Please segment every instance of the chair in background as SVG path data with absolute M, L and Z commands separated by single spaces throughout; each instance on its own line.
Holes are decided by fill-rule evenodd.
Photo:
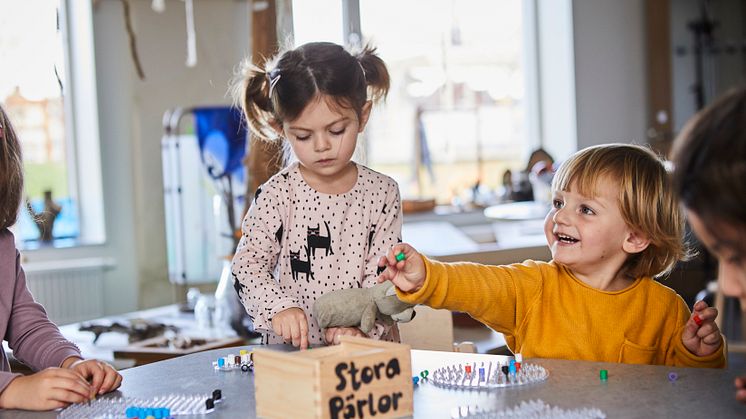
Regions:
M 449 310 L 441 309 L 434 309 L 428 306 L 418 305 L 415 309 L 417 314 L 412 321 L 398 324 L 401 337 L 401 342 L 410 345 L 412 349 L 477 353 L 476 346 L 471 342 L 464 342 L 458 343 L 454 342 L 453 321 L 452 314 Z

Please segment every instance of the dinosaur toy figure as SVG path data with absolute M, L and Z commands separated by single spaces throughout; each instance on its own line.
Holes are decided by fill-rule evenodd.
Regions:
M 396 296 L 394 285 L 387 281 L 370 288 L 356 288 L 337 290 L 325 294 L 316 300 L 313 309 L 313 314 L 321 328 L 340 327 L 357 327 L 366 334 L 372 330 L 377 319 L 388 325 L 392 325 L 395 321 L 408 322 L 415 317 L 414 305 L 402 302 Z

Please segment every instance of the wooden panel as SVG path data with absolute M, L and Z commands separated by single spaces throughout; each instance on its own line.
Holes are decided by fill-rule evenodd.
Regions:
M 672 93 L 670 19 L 670 0 L 646 0 L 645 4 L 646 22 L 647 70 L 648 106 L 648 139 L 652 147 L 664 155 L 668 154 L 672 140 Z

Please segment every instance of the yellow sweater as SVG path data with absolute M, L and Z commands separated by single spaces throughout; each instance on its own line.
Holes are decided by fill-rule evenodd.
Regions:
M 467 313 L 496 331 L 503 333 L 511 350 L 526 357 L 553 358 L 637 364 L 656 364 L 691 367 L 724 367 L 726 362 L 723 347 L 711 355 L 701 358 L 689 352 L 683 344 L 681 337 L 684 326 L 690 316 L 690 311 L 682 298 L 671 289 L 649 278 L 639 278 L 632 285 L 621 291 L 607 292 L 592 288 L 580 281 L 564 266 L 554 263 L 527 261 L 521 264 L 490 266 L 468 263 L 445 264 L 423 258 L 428 273 L 421 289 L 413 293 L 396 292 L 402 301 Z

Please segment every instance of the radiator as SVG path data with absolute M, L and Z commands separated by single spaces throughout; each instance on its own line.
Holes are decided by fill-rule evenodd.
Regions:
M 37 302 L 43 305 L 50 319 L 59 325 L 77 322 L 105 316 L 104 305 L 104 275 L 106 270 L 113 265 L 108 258 L 89 258 L 83 259 L 29 263 L 24 265 L 28 287 Z

